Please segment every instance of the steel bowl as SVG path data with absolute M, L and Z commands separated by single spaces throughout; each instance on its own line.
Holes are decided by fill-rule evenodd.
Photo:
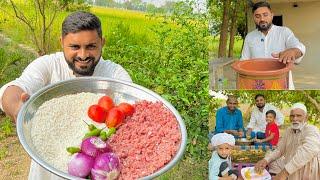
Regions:
M 249 140 L 245 138 L 239 138 L 238 140 L 237 138 L 235 144 L 238 145 L 249 145 L 247 146 L 252 145 L 254 144 L 254 143 L 252 139 L 250 140 Z
M 53 98 L 60 97 L 65 95 L 74 94 L 82 92 L 103 93 L 113 97 L 114 93 L 121 95 L 122 99 L 133 102 L 138 100 L 159 101 L 174 114 L 179 125 L 181 136 L 181 144 L 176 154 L 170 162 L 157 171 L 140 179 L 152 179 L 164 173 L 174 167 L 183 156 L 186 148 L 187 138 L 187 131 L 183 120 L 177 110 L 167 101 L 157 94 L 150 90 L 141 86 L 123 81 L 108 78 L 92 77 L 81 77 L 52 84 L 43 88 L 31 96 L 27 102 L 22 107 L 18 115 L 17 122 L 17 133 L 20 141 L 23 147 L 32 159 L 47 170 L 61 177 L 68 179 L 73 179 L 77 178 L 55 168 L 45 161 L 38 155 L 32 142 L 30 128 L 31 130 L 31 121 L 37 110 L 43 103 Z

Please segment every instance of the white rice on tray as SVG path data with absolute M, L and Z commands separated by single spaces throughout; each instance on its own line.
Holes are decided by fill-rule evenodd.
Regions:
M 77 93 L 79 94 L 68 95 L 52 99 L 42 104 L 37 111 L 31 121 L 32 122 L 31 131 L 31 135 L 34 146 L 41 157 L 45 161 L 56 168 L 67 173 L 67 165 L 72 156 L 66 151 L 66 148 L 72 146 L 80 147 L 81 141 L 88 129 L 87 125 L 84 121 L 93 123 L 88 116 L 87 112 L 90 105 L 97 104 L 99 98 L 104 94 L 84 93 Z

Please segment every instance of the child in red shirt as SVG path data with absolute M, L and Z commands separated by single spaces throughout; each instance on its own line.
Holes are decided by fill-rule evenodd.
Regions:
M 268 124 L 267 124 L 265 132 L 266 138 L 264 139 L 256 139 L 255 141 L 259 143 L 263 143 L 268 142 L 266 143 L 273 145 L 271 146 L 276 146 L 278 144 L 279 138 L 279 129 L 276 123 L 275 124 L 276 112 L 272 110 L 270 110 L 266 112 L 266 120 Z

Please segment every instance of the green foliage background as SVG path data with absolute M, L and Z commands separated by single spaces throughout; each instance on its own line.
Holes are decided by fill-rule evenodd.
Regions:
M 134 39 L 135 36 L 127 25 L 123 24 L 119 24 L 115 30 L 115 36 L 108 40 L 115 43 L 105 46 L 104 57 L 112 59 L 125 67 L 129 72 L 135 83 L 148 87 L 164 97 L 176 107 L 185 121 L 188 131 L 188 139 L 187 156 L 199 159 L 206 155 L 206 149 L 207 143 L 206 139 L 207 133 L 208 101 L 208 62 L 207 39 L 208 35 L 207 24 L 207 18 L 203 15 L 196 15 L 192 14 L 192 8 L 183 3 L 178 3 L 172 16 L 152 16 L 160 22 L 151 28 L 156 37 L 149 41 L 145 40 L 142 45 L 138 39 Z

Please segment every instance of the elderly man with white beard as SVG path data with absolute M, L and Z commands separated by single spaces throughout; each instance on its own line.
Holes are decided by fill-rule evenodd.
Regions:
M 261 172 L 269 163 L 269 171 L 277 174 L 273 179 L 280 180 L 284 180 L 288 178 L 290 180 L 320 180 L 320 133 L 318 128 L 314 126 L 307 123 L 308 116 L 306 106 L 301 103 L 297 103 L 292 106 L 290 113 L 290 120 L 292 124 L 286 131 L 284 135 L 281 139 L 276 150 L 266 155 L 266 157 L 258 162 L 255 166 L 255 172 Z

